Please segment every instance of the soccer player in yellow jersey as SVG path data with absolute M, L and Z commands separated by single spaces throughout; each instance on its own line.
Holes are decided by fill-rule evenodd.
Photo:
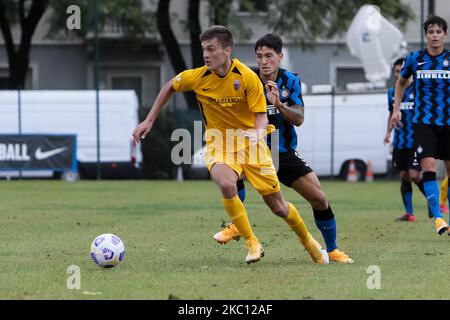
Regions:
M 279 183 L 269 150 L 263 138 L 268 133 L 273 130 L 273 126 L 268 126 L 265 97 L 262 84 L 255 73 L 237 59 L 231 59 L 233 44 L 233 36 L 229 29 L 223 26 L 212 26 L 203 32 L 200 36 L 205 66 L 184 71 L 164 85 L 157 97 L 147 118 L 137 126 L 133 132 L 133 137 L 137 143 L 148 135 L 160 111 L 175 92 L 194 91 L 196 95 L 206 128 L 206 138 L 207 148 L 205 154 L 205 160 L 212 179 L 221 190 L 224 207 L 241 236 L 245 238 L 248 251 L 245 261 L 249 263 L 259 261 L 264 255 L 264 249 L 252 230 L 245 207 L 237 195 L 236 182 L 242 173 L 261 195 L 273 213 L 283 218 L 296 234 L 315 263 L 328 264 L 328 255 L 318 242 L 312 237 L 294 205 L 285 201 L 281 192 Z M 254 150 L 258 151 L 256 156 Z
M 296 151 L 298 138 L 295 127 L 303 124 L 305 106 L 302 98 L 300 76 L 280 67 L 283 57 L 283 41 L 276 33 L 269 33 L 257 40 L 254 48 L 258 67 L 255 71 L 263 84 L 267 84 L 271 87 L 271 91 L 266 97 L 268 119 L 279 131 L 278 146 L 267 138 L 267 143 L 273 153 L 278 151 L 279 159 L 279 167 L 277 175 L 281 183 L 294 190 L 310 203 L 313 212 L 315 223 L 321 233 L 324 240 L 330 261 L 341 263 L 354 263 L 352 259 L 343 251 L 339 249 L 336 240 L 337 228 L 333 211 L 322 189 L 318 178 L 311 167 L 300 156 Z M 219 232 L 213 235 L 214 240 L 220 243 L 225 244 L 233 239 L 238 240 L 240 235 L 233 224 L 229 224 Z M 245 199 L 245 188 L 243 180 L 239 180 L 237 186 L 239 197 L 243 203 Z

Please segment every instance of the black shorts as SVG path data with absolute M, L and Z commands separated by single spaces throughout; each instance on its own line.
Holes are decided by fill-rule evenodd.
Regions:
M 421 171 L 421 168 L 419 160 L 418 155 L 415 148 L 403 149 L 398 149 L 394 148 L 392 158 L 392 164 L 393 168 L 399 171 L 406 171 L 410 169 Z
M 415 143 L 416 143 L 419 159 L 423 158 L 430 157 L 437 159 L 446 160 L 450 160 L 450 127 L 448 126 L 427 125 L 421 124 L 414 124 L 413 126 Z
M 290 151 L 279 154 L 279 168 L 277 174 L 279 181 L 286 186 L 291 187 L 293 182 L 299 178 L 313 171 L 305 161 L 300 157 L 296 151 Z

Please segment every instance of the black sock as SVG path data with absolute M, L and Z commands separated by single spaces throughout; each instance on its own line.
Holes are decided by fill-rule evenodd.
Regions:
M 413 214 L 412 197 L 412 185 L 410 181 L 402 180 L 401 183 L 401 193 L 404 206 L 406 212 L 412 215 Z
M 419 189 L 424 196 L 426 197 L 425 190 L 424 191 L 423 181 L 421 180 L 420 182 L 416 184 Z

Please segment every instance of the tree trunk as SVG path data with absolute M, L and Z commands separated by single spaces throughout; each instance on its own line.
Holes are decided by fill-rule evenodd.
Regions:
M 13 84 L 17 83 L 16 74 L 17 76 L 17 61 L 16 57 L 15 48 L 10 27 L 10 23 L 8 18 L 6 14 L 6 9 L 3 0 L 0 0 L 0 27 L 3 37 L 5 44 L 8 61 L 9 69 L 9 89 L 12 89 L 16 87 Z
M 200 0 L 189 0 L 188 16 L 190 36 L 191 47 L 192 63 L 194 68 L 200 67 L 204 65 L 203 53 L 200 40 L 199 41 L 199 36 L 201 33 L 200 18 L 199 20 L 200 10 L 200 5 L 199 7 Z
M 178 42 L 172 30 L 170 23 L 170 15 L 169 10 L 170 4 L 170 0 L 160 0 L 158 4 L 157 13 L 157 24 L 160 35 L 164 45 L 167 51 L 169 58 L 175 73 L 179 73 L 187 69 L 185 61 L 182 55 L 180 47 Z M 197 102 L 195 96 L 192 92 L 184 92 L 184 96 L 187 103 L 189 109 L 193 109 L 197 108 Z
M 0 28 L 2 32 L 5 43 L 8 58 L 9 68 L 9 85 L 11 89 L 24 88 L 29 64 L 29 53 L 30 53 L 32 37 L 38 24 L 48 5 L 48 0 L 35 0 L 33 1 L 27 17 L 25 15 L 24 0 L 19 1 L 19 6 L 18 10 L 19 20 L 21 27 L 21 37 L 19 47 L 17 51 L 14 45 L 10 27 L 10 23 L 6 15 L 6 9 L 4 4 L 4 0 L 0 0 Z

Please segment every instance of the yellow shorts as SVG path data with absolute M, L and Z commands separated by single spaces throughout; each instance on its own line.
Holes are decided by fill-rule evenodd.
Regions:
M 226 153 L 216 152 L 207 147 L 205 153 L 205 162 L 210 172 L 214 164 L 221 163 L 226 165 L 236 172 L 239 177 L 243 172 L 246 178 L 252 185 L 256 189 L 258 193 L 264 196 L 281 191 L 280 190 L 280 185 L 272 159 L 270 152 L 270 151 L 263 139 L 257 146 L 253 147 L 251 146 L 233 153 Z

